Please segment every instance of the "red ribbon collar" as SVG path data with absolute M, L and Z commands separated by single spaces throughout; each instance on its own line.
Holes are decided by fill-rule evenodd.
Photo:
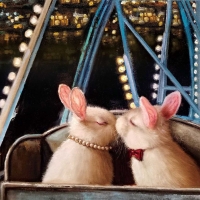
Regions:
M 128 149 L 128 152 L 130 159 L 132 156 L 136 158 L 137 160 L 142 161 L 143 159 L 144 150 L 142 149 L 135 149 L 137 150 L 132 149 Z

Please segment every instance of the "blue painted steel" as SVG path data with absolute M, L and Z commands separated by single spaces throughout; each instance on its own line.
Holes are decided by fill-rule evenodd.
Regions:
M 88 69 L 93 67 L 92 65 L 90 66 L 88 66 L 90 62 L 91 57 L 93 57 L 92 54 L 96 54 L 96 52 L 93 52 L 94 45 L 99 46 L 100 41 L 97 38 L 99 33 L 98 32 L 101 27 L 102 24 L 101 24 L 104 19 L 104 17 L 108 8 L 108 4 L 105 4 L 103 7 L 103 9 L 98 17 L 98 19 L 95 24 L 93 28 L 93 33 L 90 44 L 87 46 L 89 47 L 85 58 L 84 60 L 83 67 L 83 74 L 82 72 L 79 80 L 78 85 L 78 86 L 84 90 L 83 85 L 86 80 L 87 72 L 88 74 Z M 91 72 L 92 69 L 90 69 Z M 100 34 L 102 34 L 101 32 Z M 86 92 L 85 90 L 84 92 Z
M 91 44 L 91 51 L 90 56 L 89 56 L 85 59 L 88 60 L 88 61 L 85 66 L 87 67 L 87 71 L 84 77 L 84 80 L 82 84 L 82 88 L 84 92 L 86 92 L 88 87 L 89 81 L 91 74 L 95 59 L 96 54 L 100 43 L 101 41 L 105 26 L 106 26 L 107 22 L 108 21 L 112 11 L 113 11 L 114 5 L 114 1 L 110 0 L 107 5 L 107 10 L 106 8 L 105 12 L 99 20 L 99 22 L 97 28 L 95 28 L 95 33 L 96 39 L 94 36 Z
M 64 109 L 60 123 L 61 124 L 65 124 L 68 120 L 69 122 L 69 117 L 70 111 L 68 109 L 64 108 Z
M 124 16 L 121 7 L 121 1 L 114 1 L 118 17 L 124 51 L 124 57 L 127 75 L 133 96 L 134 101 L 137 107 L 138 105 L 138 95 L 136 86 L 135 81 L 135 77 L 133 71 L 133 65 L 131 59 L 130 52 L 126 36 L 126 29 L 125 25 L 127 26 L 139 41 L 160 67 L 161 69 L 159 86 L 158 97 L 157 102 L 161 104 L 165 96 L 167 90 L 179 90 L 191 107 L 191 109 L 199 115 L 200 115 L 200 111 L 199 110 L 193 101 L 194 94 L 192 88 L 194 87 L 193 80 L 193 60 L 194 52 L 193 47 L 192 34 L 189 28 L 189 22 L 195 33 L 197 31 L 197 39 L 200 39 L 199 35 L 199 20 L 197 20 L 197 16 L 193 13 L 190 4 L 187 0 L 182 1 L 177 1 L 179 5 L 180 12 L 185 30 L 187 38 L 189 49 L 190 62 L 191 76 L 191 85 L 187 87 L 188 86 L 181 86 L 181 85 L 167 68 L 167 63 L 170 29 L 172 17 L 172 1 L 168 1 L 167 6 L 165 30 L 163 36 L 163 40 L 161 56 L 161 61 L 157 56 Z M 109 15 L 105 15 L 105 11 L 106 12 L 113 10 L 112 6 L 108 6 L 111 2 L 108 0 L 102 0 L 97 11 L 93 20 L 92 25 L 89 31 L 87 39 L 84 45 L 75 77 L 74 81 L 73 86 L 77 85 L 85 91 L 86 91 L 94 61 L 97 49 L 99 45 L 100 39 L 97 34 L 99 30 L 103 31 L 103 27 L 101 30 L 98 26 L 102 26 L 102 22 L 105 25 Z M 167 86 L 167 77 L 170 79 L 175 86 Z M 188 118 L 194 120 L 191 111 Z M 197 21 L 196 25 L 193 20 Z M 189 92 L 191 96 L 186 93 Z M 99 21 L 97 24 L 97 18 Z M 187 118 L 187 116 L 181 116 Z
M 85 57 L 90 53 L 88 53 L 90 48 L 90 43 L 93 37 L 95 27 L 97 27 L 96 23 L 98 22 L 99 18 L 99 17 L 105 9 L 105 4 L 106 6 L 107 1 L 103 0 L 98 7 L 98 8 L 93 19 L 91 26 L 88 33 L 87 38 L 82 49 L 82 50 L 78 65 L 74 80 L 72 87 L 78 86 L 81 87 L 82 80 L 84 77 L 85 72 L 84 70 L 86 69 L 83 69 L 85 61 Z
M 200 114 L 200 112 L 195 103 L 191 100 L 190 96 L 186 93 L 184 89 L 181 85 L 176 79 L 170 71 L 166 68 L 165 67 L 160 61 L 157 56 L 148 45 L 144 40 L 132 26 L 127 20 L 127 19 L 124 18 L 124 21 L 134 35 L 152 57 L 155 61 L 162 69 L 166 75 L 176 87 L 180 92 L 186 100 L 189 103 L 196 113 Z
M 195 23 L 196 20 L 198 22 L 199 20 L 196 14 L 193 9 L 191 5 L 191 2 L 186 0 L 187 1 L 184 1 L 181 3 L 185 5 L 186 4 L 189 10 L 188 9 L 189 17 L 190 15 L 192 19 L 193 17 L 193 21 L 196 25 L 199 31 L 200 31 L 200 24 L 198 23 Z M 196 0 L 195 2 L 198 8 L 198 4 L 199 0 Z
M 165 26 L 165 30 L 163 36 L 162 46 L 161 53 L 161 62 L 165 68 L 167 68 L 167 64 L 168 50 L 169 44 L 170 30 L 172 18 L 172 1 L 169 1 L 167 5 L 166 18 Z M 163 102 L 164 98 L 166 95 L 166 87 L 165 87 L 167 84 L 167 76 L 166 78 L 165 74 L 161 68 L 160 71 L 159 86 L 158 90 L 157 103 L 160 104 Z
M 48 23 L 50 16 L 55 6 L 56 0 L 53 0 L 47 13 L 46 17 L 44 21 L 44 23 L 41 29 L 40 36 L 39 36 L 32 53 L 28 64 L 24 75 L 19 88 L 14 99 L 14 101 L 11 108 L 10 109 L 9 114 L 6 120 L 6 122 L 2 131 L 0 139 L 0 147 L 2 143 L 9 125 L 16 107 L 21 94 L 24 88 L 25 83 L 31 69 L 32 65 L 34 61 L 38 50 L 40 46 L 41 42 L 43 38 L 44 32 Z
M 115 1 L 116 9 L 117 10 L 119 23 L 121 34 L 123 44 L 124 52 L 125 56 L 124 56 L 126 63 L 125 61 L 126 72 L 128 79 L 128 80 L 133 97 L 134 102 L 136 106 L 139 106 L 139 99 L 137 91 L 135 79 L 133 71 L 133 64 L 131 60 L 132 60 L 130 55 L 130 51 L 128 45 L 126 34 L 126 31 L 124 21 L 124 17 L 121 8 L 120 1 Z
M 195 60 L 196 64 L 197 62 L 198 67 L 195 67 L 197 70 L 198 77 L 197 75 L 198 80 L 196 84 L 197 84 L 198 88 L 195 89 L 198 94 L 197 101 L 198 99 L 198 107 L 200 110 L 200 38 L 196 38 L 198 39 L 198 44 L 195 44 L 198 49 L 199 50 L 194 53 L 198 56 L 198 59 Z M 200 1 L 198 0 L 196 2 L 196 21 L 199 26 L 200 26 Z
M 178 89 L 174 86 L 169 86 L 167 85 L 163 88 L 168 91 L 174 91 Z M 188 92 L 192 91 L 191 90 L 191 86 L 183 86 L 183 89 Z
M 196 13 L 195 16 L 196 14 L 195 18 L 198 26 L 200 27 L 200 1 L 198 0 L 194 1 L 196 2 Z
M 92 24 L 89 30 L 86 41 L 84 44 L 77 69 L 72 87 L 78 86 L 78 87 L 82 89 L 84 93 L 86 92 L 93 66 L 96 53 L 98 48 L 101 41 L 101 39 L 105 26 L 112 11 L 114 6 L 114 1 L 110 0 L 102 1 L 98 8 L 92 22 Z M 64 110 L 60 124 L 62 124 L 69 120 L 69 115 L 70 111 L 68 109 L 64 109 Z
M 191 14 L 185 2 L 186 1 L 188 1 L 186 0 L 184 1 L 179 2 L 178 0 L 178 3 L 182 3 L 184 9 L 186 13 L 187 17 L 190 22 L 191 25 L 193 29 L 196 33 L 197 34 L 197 38 L 200 39 L 200 24 L 196 23 L 198 19 L 197 19 L 195 15 L 192 15 L 192 17 L 191 17 Z M 192 18 L 193 17 L 194 17 L 194 19 Z M 188 5 L 189 7 L 189 4 Z
M 193 101 L 194 101 L 194 89 L 193 91 L 194 85 L 194 61 L 193 57 L 194 53 L 194 47 L 193 43 L 192 34 L 190 28 L 190 24 L 188 20 L 185 12 L 181 3 L 182 2 L 177 2 L 177 3 L 179 7 L 180 13 L 182 19 L 183 27 L 184 25 L 185 34 L 187 39 L 188 45 L 189 54 L 190 62 L 190 67 L 191 83 L 191 88 L 190 95 Z M 193 108 L 192 110 L 190 106 L 189 116 L 191 117 L 194 115 Z

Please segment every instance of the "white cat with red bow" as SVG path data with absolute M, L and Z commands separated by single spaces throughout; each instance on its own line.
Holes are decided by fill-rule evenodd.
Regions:
M 200 172 L 199 168 L 193 159 L 187 154 L 183 150 L 173 139 L 171 134 L 168 120 L 175 114 L 179 108 L 181 101 L 181 94 L 177 91 L 168 95 L 161 106 L 152 106 L 148 100 L 144 97 L 140 97 L 140 107 L 129 111 L 117 119 L 116 126 L 117 131 L 124 141 L 129 150 L 131 158 L 131 166 L 136 185 L 140 186 L 167 187 L 171 188 L 200 187 Z

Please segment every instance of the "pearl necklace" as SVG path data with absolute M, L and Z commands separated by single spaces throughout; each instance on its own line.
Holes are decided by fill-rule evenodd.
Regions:
M 105 150 L 107 151 L 113 148 L 110 146 L 101 146 L 93 143 L 87 142 L 74 136 L 70 135 L 69 134 L 68 139 L 70 139 L 76 142 L 76 143 L 80 143 L 78 144 L 91 148 L 101 150 Z

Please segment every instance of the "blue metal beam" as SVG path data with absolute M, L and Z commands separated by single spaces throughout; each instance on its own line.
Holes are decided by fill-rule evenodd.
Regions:
M 25 67 L 25 71 L 20 71 L 21 69 L 20 67 L 18 74 L 21 73 L 20 75 L 23 74 L 23 76 L 21 80 L 16 78 L 11 89 L 11 92 L 14 91 L 15 95 L 14 94 L 14 99 L 10 101 L 10 97 L 13 98 L 11 97 L 13 96 L 8 96 L 7 102 L 9 103 L 12 101 L 12 105 L 9 108 L 9 112 L 7 117 L 6 115 L 6 118 L 5 125 L 2 121 L 4 120 L 5 116 L 3 116 L 4 107 L 6 109 L 8 109 L 4 105 L 0 118 L 1 127 L 2 125 L 4 129 L 0 130 L 0 147 L 2 143 L 7 130 L 11 120 L 17 104 L 24 87 L 25 83 L 31 69 L 32 65 L 34 61 L 40 45 L 47 25 L 51 14 L 54 9 L 56 1 L 57 0 L 53 0 L 50 2 L 45 2 L 44 7 L 46 3 L 46 5 L 49 5 L 45 14 L 44 21 L 39 21 L 38 20 L 38 24 L 35 29 L 36 31 L 37 26 L 41 26 L 40 32 L 35 44 L 32 44 L 34 47 L 32 52 L 30 52 L 29 48 L 28 50 L 24 55 L 23 60 L 26 60 L 30 55 L 30 58 L 27 65 Z M 18 88 L 18 83 L 16 83 L 16 81 L 20 81 L 19 86 Z M 31 40 L 29 44 L 33 41 Z M 39 20 L 40 20 L 40 17 L 39 16 Z
M 88 33 L 86 40 L 81 51 L 81 55 L 79 61 L 75 75 L 72 87 L 79 86 L 80 88 L 83 81 L 85 73 L 87 66 L 83 65 L 86 63 L 85 61 L 86 57 L 90 54 L 87 52 L 91 52 L 91 46 L 90 44 L 94 37 L 94 33 L 96 28 L 98 28 L 97 24 L 99 21 L 99 19 L 100 15 L 102 19 L 102 12 L 103 14 L 106 10 L 107 6 L 106 7 L 107 3 L 108 0 L 102 0 L 99 5 L 97 11 L 96 11 L 93 19 L 89 30 Z
M 87 89 L 89 82 L 95 59 L 96 54 L 103 34 L 104 29 L 106 25 L 110 15 L 113 10 L 114 6 L 114 1 L 112 0 L 102 0 L 98 8 L 92 21 L 91 26 L 88 33 L 86 41 L 83 46 L 78 66 L 76 71 L 75 76 L 72 87 L 78 86 L 78 87 L 82 89 L 84 93 L 88 90 Z M 69 120 L 69 116 L 70 112 L 68 109 L 64 109 L 64 110 L 60 124 L 64 123 Z
M 172 1 L 168 1 L 166 14 L 165 29 L 163 36 L 162 46 L 161 51 L 161 62 L 166 69 L 167 67 L 167 62 L 168 54 L 169 42 L 171 26 L 172 16 Z M 166 90 L 165 86 L 167 85 L 167 78 L 165 74 L 161 68 L 160 70 L 159 86 L 158 90 L 157 103 L 160 104 L 163 102 L 164 98 L 166 95 Z
M 182 24 L 183 22 L 184 29 L 188 44 L 189 55 L 190 63 L 190 67 L 191 83 L 191 88 L 190 95 L 193 101 L 194 101 L 194 48 L 192 36 L 190 24 L 186 15 L 185 10 L 184 10 L 182 5 L 181 2 L 178 1 L 177 3 L 179 7 L 180 13 L 182 20 Z M 192 117 L 194 113 L 193 112 L 193 108 L 192 110 L 190 106 L 189 116 Z
M 87 71 L 86 72 L 82 83 L 80 83 L 84 92 L 86 92 L 88 87 L 89 81 L 92 71 L 95 59 L 96 54 L 100 44 L 105 27 L 113 10 L 114 6 L 114 2 L 113 0 L 109 0 L 108 2 L 107 0 L 107 5 L 103 8 L 105 8 L 105 12 L 100 16 L 97 26 L 94 30 L 94 35 L 91 42 L 90 46 L 91 46 L 89 53 L 89 56 L 86 57 L 85 62 L 84 64 Z
M 166 68 L 165 67 L 160 61 L 157 56 L 154 52 L 144 40 L 132 26 L 128 21 L 128 20 L 124 18 L 125 23 L 138 40 L 143 46 L 155 61 L 162 69 L 166 75 L 176 87 L 180 92 L 186 100 L 191 106 L 198 115 L 200 116 L 200 112 L 196 105 L 191 99 L 190 97 L 181 85 L 176 79 L 170 71 Z

